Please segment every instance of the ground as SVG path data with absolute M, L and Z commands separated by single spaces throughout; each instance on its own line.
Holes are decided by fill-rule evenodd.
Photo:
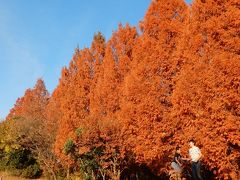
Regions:
M 28 180 L 23 178 L 22 178 L 14 176 L 12 176 L 5 172 L 0 172 L 0 180 Z M 35 179 L 36 180 L 47 180 L 44 178 L 37 178 L 39 179 Z M 35 180 L 33 179 L 31 179 L 31 180 Z

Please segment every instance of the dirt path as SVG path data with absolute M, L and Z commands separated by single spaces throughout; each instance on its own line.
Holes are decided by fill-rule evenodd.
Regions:
M 8 173 L 4 172 L 0 172 L 0 180 L 29 180 L 27 179 L 18 177 L 9 175 Z M 37 178 L 39 179 L 35 179 L 36 180 L 47 180 L 44 178 Z M 35 180 L 33 179 L 31 179 L 31 180 Z

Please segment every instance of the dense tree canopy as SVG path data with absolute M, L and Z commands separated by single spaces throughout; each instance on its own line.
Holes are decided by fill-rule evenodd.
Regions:
M 191 6 L 186 4 L 183 0 L 153 0 L 138 28 L 120 24 L 117 30 L 113 32 L 112 36 L 107 42 L 100 32 L 95 34 L 90 48 L 76 49 L 68 67 L 64 67 L 58 85 L 50 97 L 42 80 L 38 80 L 36 86 L 32 89 L 28 89 L 23 97 L 18 99 L 14 107 L 9 114 L 6 121 L 14 120 L 18 131 L 17 135 L 34 150 L 32 146 L 37 139 L 39 149 L 47 148 L 46 154 L 37 154 L 51 169 L 50 173 L 54 174 L 60 166 L 54 166 L 53 163 L 60 164 L 68 173 L 81 171 L 81 176 L 85 178 L 89 177 L 101 179 L 119 179 L 121 175 L 126 177 L 132 172 L 136 173 L 143 167 L 150 170 L 156 175 L 160 176 L 166 172 L 172 159 L 174 149 L 178 146 L 182 147 L 184 156 L 188 156 L 188 140 L 194 138 L 204 154 L 203 162 L 205 169 L 212 173 L 215 179 L 240 179 L 240 53 L 240 3 L 236 0 L 194 0 Z M 37 125 L 43 129 L 44 136 L 38 136 L 38 130 Z M 31 130 L 30 138 L 26 139 L 26 130 Z M 6 133 L 10 130 L 1 124 Z M 45 161 L 50 157 L 51 161 Z

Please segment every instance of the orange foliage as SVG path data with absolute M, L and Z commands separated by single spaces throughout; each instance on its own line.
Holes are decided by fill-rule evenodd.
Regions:
M 174 54 L 181 38 L 187 13 L 187 5 L 182 1 L 176 0 L 178 1 L 157 1 L 152 3 L 141 25 L 143 32 L 142 36 L 138 38 L 138 43 L 134 49 L 133 68 L 131 72 L 124 83 L 122 109 L 120 116 L 121 121 L 123 124 L 122 134 L 127 151 L 132 151 L 136 157 L 137 161 L 148 165 L 157 172 L 161 166 L 165 165 L 171 147 L 169 141 L 165 141 L 165 136 L 170 136 L 169 126 L 165 126 L 169 119 L 168 115 L 172 107 L 170 99 L 173 89 L 173 83 L 172 79 L 176 73 Z M 160 164 L 156 162 L 163 162 Z
M 203 163 L 211 171 L 215 171 L 215 178 L 236 179 L 240 176 L 239 172 L 240 126 L 240 44 L 239 33 L 240 23 L 239 2 L 235 0 L 195 0 L 190 8 L 183 0 L 153 0 L 140 26 L 141 31 L 138 35 L 137 28 L 119 25 L 118 29 L 107 42 L 101 33 L 95 34 L 91 47 L 81 50 L 77 49 L 68 67 L 63 68 L 59 84 L 53 93 L 47 106 L 46 113 L 50 131 L 54 131 L 56 136 L 55 151 L 64 165 L 76 165 L 73 158 L 63 153 L 64 145 L 69 138 L 73 140 L 79 154 L 83 154 L 95 148 L 103 148 L 104 152 L 99 161 L 105 167 L 110 167 L 110 158 L 123 161 L 129 160 L 128 165 L 136 164 L 145 165 L 157 174 L 163 173 L 172 159 L 173 149 L 178 145 L 183 146 L 184 154 L 187 155 L 187 139 L 195 138 L 204 155 Z M 33 90 L 27 90 L 23 98 L 18 99 L 8 118 L 16 116 L 28 116 L 42 114 L 47 103 L 48 95 L 40 79 Z M 36 114 L 35 111 L 42 111 Z
M 49 94 L 42 79 L 39 79 L 33 89 L 27 89 L 25 92 L 24 96 L 20 98 L 16 101 L 16 103 L 12 109 L 11 109 L 9 114 L 6 119 L 17 118 L 25 118 L 30 120 L 39 119 L 44 119 L 45 109 L 46 105 L 48 104 Z
M 63 95 L 63 97 L 59 97 L 60 101 L 60 107 L 61 115 L 59 121 L 59 126 L 57 132 L 55 149 L 57 154 L 65 160 L 69 158 L 63 154 L 63 150 L 64 144 L 69 138 L 74 139 L 75 130 L 80 126 L 82 120 L 88 115 L 90 111 L 89 106 L 90 81 L 91 77 L 90 71 L 90 67 L 92 59 L 89 49 L 79 50 L 77 49 L 68 69 L 65 69 L 62 73 L 62 79 L 61 77 L 59 88 L 63 87 L 64 91 L 59 89 L 54 93 L 59 93 Z M 64 164 L 67 161 L 63 161 Z
M 177 80 L 176 86 L 172 98 L 174 106 L 172 112 L 173 118 L 179 120 L 175 127 L 179 130 L 173 134 L 182 144 L 185 137 L 194 137 L 202 148 L 203 154 L 205 155 L 204 162 L 212 169 L 218 169 L 219 176 L 229 179 L 236 179 L 239 175 L 239 164 L 240 128 L 239 107 L 240 101 L 239 97 L 240 71 L 239 45 L 237 48 L 236 43 L 240 39 L 235 36 L 239 28 L 236 23 L 239 25 L 239 14 L 236 10 L 237 6 L 237 1 L 199 1 L 193 3 L 193 10 L 191 22 L 189 29 L 191 35 L 189 44 L 187 44 L 186 54 L 188 54 L 188 61 L 182 70 Z

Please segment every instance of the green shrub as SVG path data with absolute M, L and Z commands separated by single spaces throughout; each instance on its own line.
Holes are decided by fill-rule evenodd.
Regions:
M 21 176 L 27 178 L 35 178 L 40 176 L 42 172 L 36 160 L 32 155 L 31 152 L 25 149 L 19 149 L 17 150 L 12 150 L 6 153 L 7 152 L 3 153 L 5 152 L 0 153 L 0 171 L 6 171 L 15 176 Z
M 22 172 L 21 176 L 25 178 L 36 178 L 40 176 L 42 172 L 38 164 L 34 163 L 36 164 L 31 165 L 26 168 L 22 170 Z
M 18 150 L 15 150 L 8 153 L 8 168 L 13 169 L 21 169 L 25 168 L 29 165 L 34 164 L 34 160 L 35 161 L 31 156 L 29 151 L 22 149 Z
M 72 141 L 74 140 L 68 139 L 64 145 L 64 146 L 63 150 L 65 154 L 69 154 L 74 152 L 75 146 L 74 142 Z

